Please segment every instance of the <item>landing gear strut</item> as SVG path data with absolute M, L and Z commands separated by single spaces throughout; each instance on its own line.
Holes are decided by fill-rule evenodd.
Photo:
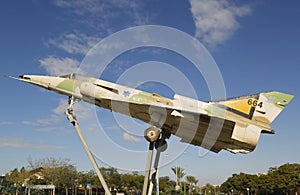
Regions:
M 159 184 L 157 176 L 158 169 L 158 165 L 160 157 L 161 152 L 164 152 L 167 148 L 167 144 L 166 140 L 170 137 L 171 133 L 170 132 L 166 130 L 162 130 L 162 132 L 159 131 L 156 127 L 152 126 L 150 126 L 145 130 L 144 135 L 145 139 L 150 142 L 149 143 L 148 158 L 146 166 L 146 171 L 144 180 L 143 191 L 142 195 L 146 195 L 149 181 L 150 180 L 150 184 L 148 190 L 148 195 L 152 194 L 153 187 L 155 182 L 156 182 L 156 194 L 159 195 Z M 150 176 L 150 172 L 153 154 L 153 152 L 154 146 L 157 150 L 155 159 L 152 173 L 151 178 L 148 176 Z M 160 134 L 162 136 L 159 138 Z

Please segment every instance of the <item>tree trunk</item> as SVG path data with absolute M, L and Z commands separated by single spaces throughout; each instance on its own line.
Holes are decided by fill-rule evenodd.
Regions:
M 68 187 L 65 187 L 65 191 L 66 195 L 68 195 Z

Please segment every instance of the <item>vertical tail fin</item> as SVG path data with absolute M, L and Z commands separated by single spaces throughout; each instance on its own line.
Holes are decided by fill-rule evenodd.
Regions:
M 213 102 L 215 106 L 226 109 L 226 116 L 232 120 L 236 122 L 233 130 L 229 144 L 223 148 L 234 153 L 240 152 L 243 153 L 247 153 L 253 151 L 256 146 L 258 141 L 261 134 L 262 133 L 274 134 L 274 131 L 270 129 L 270 125 L 279 114 L 289 103 L 293 99 L 293 95 L 286 94 L 279 92 L 274 91 L 270 92 L 265 92 L 248 96 L 244 96 Z
M 272 122 L 285 107 L 292 99 L 293 95 L 283 93 L 274 91 L 272 92 L 265 92 L 257 94 L 232 98 L 222 101 L 215 102 L 218 107 L 222 107 L 228 111 L 236 114 L 250 120 L 254 120 L 257 122 L 267 126 L 272 123 Z
M 282 92 L 272 91 L 274 92 L 270 92 L 260 93 L 259 96 L 256 107 L 255 112 L 253 116 L 253 119 L 260 122 L 268 124 L 271 124 L 274 120 L 279 114 L 289 103 L 293 98 L 294 96 L 289 94 L 281 93 Z

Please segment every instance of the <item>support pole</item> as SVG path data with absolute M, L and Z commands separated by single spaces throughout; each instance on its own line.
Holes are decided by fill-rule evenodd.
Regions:
M 84 138 L 78 125 L 78 123 L 75 115 L 73 111 L 72 106 L 74 103 L 74 97 L 70 97 L 69 102 L 70 105 L 66 111 L 67 118 L 74 127 L 77 133 L 84 148 L 89 158 L 90 162 L 91 162 L 102 185 L 105 191 L 105 194 L 110 195 L 111 195 L 111 193 L 106 183 L 94 158 Z
M 158 183 L 159 185 L 157 176 L 158 170 L 159 161 L 161 153 L 160 147 L 159 149 L 158 147 L 156 154 L 153 170 L 151 177 L 150 183 L 148 191 L 148 195 L 151 195 L 153 190 L 154 182 L 156 182 L 156 195 L 159 195 L 159 188 Z
M 169 138 L 171 134 L 169 131 L 165 130 L 164 129 L 161 133 L 161 138 L 157 140 L 156 140 L 155 144 L 156 152 L 157 150 L 156 155 L 153 170 L 151 177 L 151 182 L 149 186 L 148 193 L 148 195 L 151 195 L 153 190 L 154 183 L 156 182 L 156 195 L 159 195 L 159 181 L 158 174 L 159 162 L 161 153 L 165 151 L 167 148 L 167 143 L 165 140 Z
M 151 167 L 153 154 L 154 144 L 154 142 L 149 142 L 148 158 L 147 161 L 146 167 L 146 171 L 144 180 L 143 189 L 142 195 L 146 195 L 147 191 L 147 190 L 149 179 Z
M 147 195 L 147 188 L 148 186 L 151 167 L 153 154 L 154 145 L 156 141 L 159 137 L 160 136 L 160 132 L 156 127 L 152 126 L 149 126 L 144 132 L 144 137 L 148 142 L 149 140 L 148 160 L 147 158 L 146 169 L 146 171 L 144 181 L 143 190 L 142 195 Z

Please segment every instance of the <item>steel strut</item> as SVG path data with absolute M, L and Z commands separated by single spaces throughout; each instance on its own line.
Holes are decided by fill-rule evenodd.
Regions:
M 154 183 L 156 183 L 156 195 L 159 195 L 159 184 L 158 175 L 159 161 L 161 153 L 165 151 L 167 147 L 167 144 L 165 140 L 169 138 L 171 134 L 169 131 L 164 130 L 161 132 L 156 128 L 154 127 L 155 130 L 159 132 L 158 134 L 159 135 L 155 136 L 157 133 L 153 130 L 153 128 L 149 127 L 149 128 L 145 130 L 145 134 L 144 135 L 147 141 L 149 141 L 148 160 L 147 160 L 145 177 L 144 180 L 143 191 L 142 195 L 147 195 L 151 195 L 153 190 Z M 150 179 L 149 175 L 150 177 L 150 172 L 153 154 L 153 151 L 155 145 L 156 151 L 156 155 L 152 172 L 151 177 Z M 159 140 L 158 138 L 161 133 L 161 138 Z M 149 188 L 148 186 L 149 180 L 150 180 Z M 147 193 L 147 187 L 148 189 L 148 194 Z
M 165 151 L 167 148 L 167 144 L 165 140 L 169 138 L 171 134 L 169 131 L 163 130 L 161 133 L 161 138 L 155 141 L 156 148 L 156 155 L 155 159 L 152 173 L 149 187 L 148 191 L 148 195 L 151 195 L 153 190 L 154 183 L 156 183 L 156 195 L 159 195 L 159 181 L 158 174 L 159 162 L 161 153 Z
M 103 175 L 102 175 L 98 166 L 84 138 L 78 125 L 78 123 L 74 112 L 73 111 L 73 106 L 75 102 L 75 100 L 73 96 L 71 96 L 68 101 L 69 105 L 65 113 L 66 114 L 68 119 L 72 125 L 73 125 L 84 148 L 95 171 L 105 191 L 105 194 L 107 195 L 111 195 L 111 193 L 104 179 Z
M 151 167 L 152 159 L 153 156 L 154 142 L 149 142 L 148 157 L 146 167 L 146 171 L 144 179 L 143 190 L 142 195 L 146 195 L 147 194 L 147 190 L 149 179 Z
M 158 177 L 158 166 L 161 153 L 160 147 L 159 149 L 158 147 L 156 154 L 154 165 L 150 181 L 150 183 L 148 191 L 148 195 L 151 195 L 153 190 L 154 183 L 156 182 L 156 195 L 159 195 L 159 188 L 158 184 L 159 186 L 157 175 Z

